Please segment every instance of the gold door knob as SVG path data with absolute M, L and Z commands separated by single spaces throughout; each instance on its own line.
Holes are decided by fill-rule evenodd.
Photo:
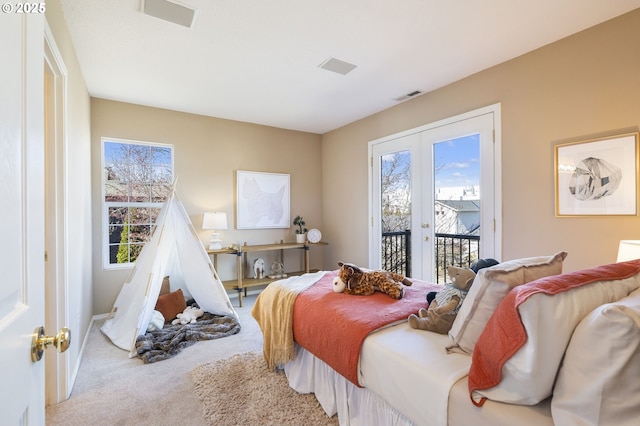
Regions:
M 55 336 L 46 336 L 45 334 L 44 327 L 40 326 L 35 329 L 32 339 L 31 354 L 32 361 L 36 362 L 42 359 L 44 349 L 51 345 L 55 346 L 59 352 L 64 352 L 69 348 L 71 340 L 71 333 L 69 329 L 65 327 L 60 329 Z

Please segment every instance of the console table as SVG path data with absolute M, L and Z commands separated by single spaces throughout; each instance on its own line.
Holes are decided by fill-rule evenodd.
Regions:
M 280 261 L 284 266 L 284 250 L 289 250 L 294 249 L 301 250 L 304 254 L 304 271 L 285 272 L 287 277 L 290 276 L 300 275 L 310 272 L 309 265 L 309 251 L 311 247 L 317 246 L 328 245 L 324 242 L 314 243 L 286 243 L 281 241 L 281 243 L 256 245 L 248 245 L 245 243 L 237 249 L 228 248 L 217 250 L 207 250 L 207 253 L 213 256 L 214 267 L 217 273 L 217 256 L 220 254 L 229 254 L 236 255 L 237 259 L 237 278 L 233 280 L 227 280 L 223 281 L 223 286 L 228 290 L 235 290 L 238 292 L 239 306 L 242 307 L 242 299 L 246 294 L 247 288 L 266 285 L 281 278 L 271 278 L 267 276 L 263 278 L 250 278 L 246 277 L 245 273 L 248 269 L 248 263 L 247 254 L 256 252 L 280 250 Z M 266 270 L 264 274 L 269 274 Z

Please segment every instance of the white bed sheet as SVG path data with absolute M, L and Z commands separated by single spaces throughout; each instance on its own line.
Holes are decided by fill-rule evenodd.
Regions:
M 314 393 L 319 402 L 328 416 L 338 414 L 340 426 L 420 426 L 425 425 L 448 426 L 493 426 L 501 424 L 514 424 L 525 426 L 554 426 L 551 415 L 550 398 L 534 406 L 524 406 L 501 403 L 488 400 L 481 408 L 474 406 L 469 397 L 467 376 L 463 378 L 454 385 L 449 396 L 449 411 L 447 423 L 438 424 L 429 418 L 416 424 L 368 389 L 357 387 L 315 356 L 299 346 L 296 359 L 286 364 L 285 369 L 291 387 L 301 393 Z
M 357 387 L 312 354 L 300 347 L 296 348 L 297 358 L 284 366 L 291 387 L 301 393 L 314 393 L 328 415 L 338 414 L 342 426 L 379 425 L 446 425 L 449 392 L 455 383 L 467 375 L 472 358 L 462 354 L 447 354 L 445 348 L 449 344 L 448 336 L 412 329 L 406 322 L 376 332 L 366 338 L 362 348 L 360 360 L 359 381 L 364 388 Z
M 449 398 L 449 409 L 448 425 L 495 426 L 501 424 L 507 425 L 530 426 L 555 426 L 551 413 L 551 397 L 548 398 L 533 406 L 510 404 L 487 400 L 482 407 L 477 407 L 471 403 L 468 386 L 468 376 L 459 381 L 451 390 Z
M 449 336 L 411 328 L 407 322 L 379 331 L 367 337 L 361 349 L 359 379 L 360 384 L 379 396 L 416 424 L 446 425 L 448 421 L 448 404 L 450 389 L 462 378 L 467 376 L 471 363 L 471 357 L 464 354 L 452 353 L 448 354 L 445 348 L 449 343 Z

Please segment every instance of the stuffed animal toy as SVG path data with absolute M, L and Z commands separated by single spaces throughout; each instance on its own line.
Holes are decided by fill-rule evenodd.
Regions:
M 476 273 L 470 269 L 460 268 L 449 266 L 447 269 L 451 282 L 446 284 L 442 290 L 437 293 L 434 300 L 429 304 L 428 309 L 420 308 L 418 315 L 412 314 L 408 317 L 408 322 L 412 328 L 436 332 L 442 334 L 447 334 L 451 328 L 454 320 L 465 297 L 474 280 Z
M 497 260 L 490 258 L 484 259 L 478 259 L 471 264 L 470 269 L 477 274 L 480 269 L 486 268 L 500 264 Z M 432 291 L 434 292 L 429 292 L 426 296 L 427 304 L 431 304 L 437 293 L 438 292 Z
M 172 321 L 172 325 L 180 324 L 183 325 L 191 323 L 195 323 L 197 318 L 201 317 L 205 312 L 201 309 L 193 306 L 189 306 L 181 313 L 177 314 L 177 318 Z
M 404 291 L 404 286 L 411 286 L 412 282 L 404 276 L 400 274 L 384 271 L 366 271 L 351 263 L 338 262 L 339 268 L 338 276 L 333 279 L 333 288 L 334 292 L 342 292 L 352 295 L 370 295 L 377 291 L 382 292 L 395 299 L 402 299 Z

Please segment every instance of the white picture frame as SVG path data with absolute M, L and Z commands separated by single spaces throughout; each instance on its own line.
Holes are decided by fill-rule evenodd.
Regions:
M 236 198 L 237 202 L 236 211 L 236 229 L 290 228 L 290 174 L 285 174 L 237 170 L 236 185 L 237 191 Z

